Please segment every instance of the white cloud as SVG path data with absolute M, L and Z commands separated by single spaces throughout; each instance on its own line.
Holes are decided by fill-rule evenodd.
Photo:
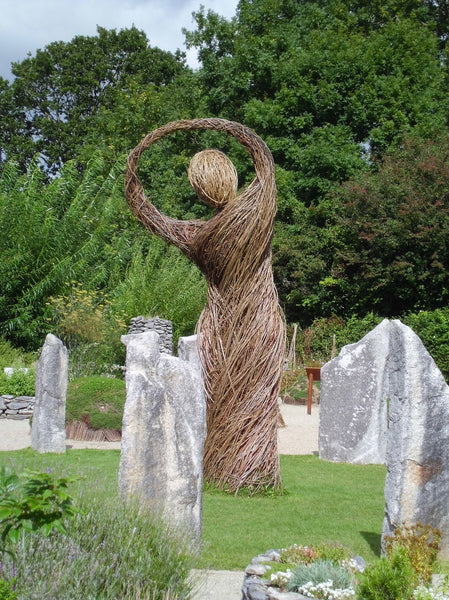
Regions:
M 151 45 L 170 51 L 185 50 L 182 28 L 194 29 L 193 12 L 198 10 L 201 4 L 227 18 L 234 16 L 238 0 L 0 0 L 0 76 L 10 79 L 10 63 L 23 61 L 29 51 L 33 55 L 38 48 L 42 48 L 53 41 L 69 41 L 76 35 L 95 35 L 97 25 L 110 29 L 122 29 L 134 26 L 145 31 Z M 194 56 L 189 54 L 189 63 L 195 64 Z

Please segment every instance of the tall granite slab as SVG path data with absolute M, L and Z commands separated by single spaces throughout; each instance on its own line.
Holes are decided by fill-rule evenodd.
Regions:
M 389 385 L 390 399 L 388 440 L 386 457 L 387 471 L 385 486 L 385 513 L 382 538 L 393 533 L 395 524 L 415 524 L 419 522 L 439 528 L 442 532 L 441 557 L 449 560 L 449 389 L 439 369 L 417 335 L 408 327 L 396 320 L 390 323 L 390 336 Z
M 37 365 L 36 374 L 35 401 L 31 434 L 31 447 L 41 453 L 64 453 L 66 449 L 65 417 L 66 411 L 66 400 L 68 380 L 68 351 L 60 339 L 52 334 L 47 334 L 45 342 Z
M 196 364 L 160 352 L 158 334 L 152 330 L 144 333 L 123 336 L 122 341 L 127 347 L 126 370 L 127 395 L 123 418 L 121 456 L 119 471 L 119 490 L 123 498 L 137 498 L 166 521 L 191 539 L 191 547 L 199 547 L 201 537 L 202 515 L 203 448 L 206 431 L 205 418 L 206 407 L 201 376 Z
M 408 327 L 398 320 L 384 321 L 357 343 L 344 347 L 339 356 L 328 363 L 321 370 L 320 428 L 319 435 L 320 458 L 333 461 L 363 463 L 371 462 L 386 463 L 387 471 L 385 486 L 385 511 L 382 540 L 388 535 L 392 535 L 396 526 L 401 524 L 410 525 L 420 522 L 440 529 L 442 533 L 441 556 L 449 560 L 449 388 L 435 363 L 418 336 Z
M 384 463 L 387 443 L 388 413 L 388 371 L 390 324 L 386 319 L 358 342 L 343 347 L 339 355 L 321 368 L 319 440 L 319 456 L 324 460 L 355 463 Z

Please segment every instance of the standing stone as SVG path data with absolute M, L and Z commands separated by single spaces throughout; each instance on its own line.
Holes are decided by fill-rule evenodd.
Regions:
M 66 437 L 65 427 L 66 398 L 68 379 L 68 352 L 62 341 L 52 334 L 48 334 L 37 364 L 36 374 L 35 401 L 31 435 L 31 447 L 41 453 L 51 452 L 56 453 L 64 453 L 66 449 L 65 444 Z
M 383 536 L 393 534 L 395 524 L 427 524 L 442 530 L 441 557 L 449 560 L 449 389 L 441 373 L 419 338 L 410 328 L 395 320 L 390 323 L 390 355 L 389 380 L 390 400 L 388 442 L 386 455 L 387 473 L 385 487 L 385 516 L 383 526 Z
M 384 463 L 387 443 L 389 338 L 390 322 L 385 319 L 359 342 L 343 347 L 339 355 L 321 368 L 320 412 L 319 435 L 319 455 L 322 459 L 336 462 L 365 463 Z
M 449 389 L 442 375 L 417 335 L 398 320 L 384 321 L 357 343 L 344 347 L 339 356 L 325 365 L 321 371 L 320 429 L 319 435 L 320 459 L 349 462 L 386 462 L 387 470 L 385 485 L 385 512 L 382 541 L 386 535 L 392 535 L 397 524 L 412 525 L 419 522 L 440 529 L 442 533 L 441 557 L 449 560 Z
M 201 365 L 198 346 L 197 339 L 197 335 L 188 336 L 179 338 L 178 345 L 178 357 L 183 360 L 188 362 L 193 368 L 197 369 L 198 373 L 201 373 Z
M 126 375 L 127 397 L 123 416 L 121 455 L 119 474 L 119 491 L 124 498 L 137 497 L 169 523 L 179 529 L 184 536 L 188 534 L 192 540 L 192 546 L 198 549 L 201 537 L 202 515 L 202 471 L 205 430 L 205 402 L 202 380 L 197 367 L 184 360 L 160 352 L 158 334 L 152 330 L 141 334 L 121 336 L 123 343 L 127 346 Z

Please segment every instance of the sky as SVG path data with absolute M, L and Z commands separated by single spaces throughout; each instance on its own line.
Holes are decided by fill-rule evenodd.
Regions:
M 191 12 L 198 11 L 202 4 L 206 11 L 210 9 L 228 19 L 235 15 L 238 0 L 0 0 L 0 77 L 11 80 L 11 62 L 19 62 L 26 58 L 29 51 L 33 56 L 37 49 L 41 49 L 53 41 L 69 41 L 76 35 L 96 36 L 96 26 L 118 30 L 135 26 L 146 33 L 151 46 L 174 52 L 178 48 L 186 52 L 182 27 L 192 31 L 195 27 Z M 197 65 L 196 51 L 187 52 L 188 62 L 194 69 Z

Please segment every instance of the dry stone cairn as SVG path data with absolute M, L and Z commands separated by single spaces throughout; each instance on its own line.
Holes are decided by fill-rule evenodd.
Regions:
M 146 331 L 155 331 L 159 336 L 160 351 L 169 354 L 173 354 L 173 327 L 171 321 L 162 319 L 159 317 L 149 318 L 147 319 L 142 316 L 138 316 L 131 319 L 131 321 L 128 333 L 133 334 L 143 333 Z
M 385 462 L 387 466 L 385 489 L 385 516 L 383 526 L 383 538 L 392 534 L 396 526 L 401 524 L 410 525 L 420 522 L 440 529 L 442 533 L 441 553 L 444 558 L 449 559 L 449 389 L 441 373 L 419 338 L 411 329 L 397 320 L 384 321 L 357 344 L 344 347 L 339 356 L 323 367 L 321 377 L 320 432 L 320 457 L 329 460 L 352 462 Z
M 127 394 L 123 418 L 121 454 L 119 473 L 119 489 L 122 496 L 127 499 L 136 498 L 171 525 L 190 536 L 193 548 L 198 548 L 201 537 L 202 515 L 202 486 L 203 456 L 205 433 L 205 412 L 206 408 L 198 357 L 194 350 L 194 340 L 181 338 L 180 345 L 188 349 L 183 358 L 194 357 L 192 362 L 160 352 L 158 335 L 154 330 L 137 335 L 126 335 L 121 338 L 127 348 L 126 369 Z
M 66 400 L 68 377 L 68 351 L 60 339 L 52 334 L 48 334 L 39 359 L 37 365 L 36 373 L 35 402 L 31 434 L 31 447 L 41 453 L 64 453 L 66 449 L 65 443 L 66 439 L 65 426 Z

